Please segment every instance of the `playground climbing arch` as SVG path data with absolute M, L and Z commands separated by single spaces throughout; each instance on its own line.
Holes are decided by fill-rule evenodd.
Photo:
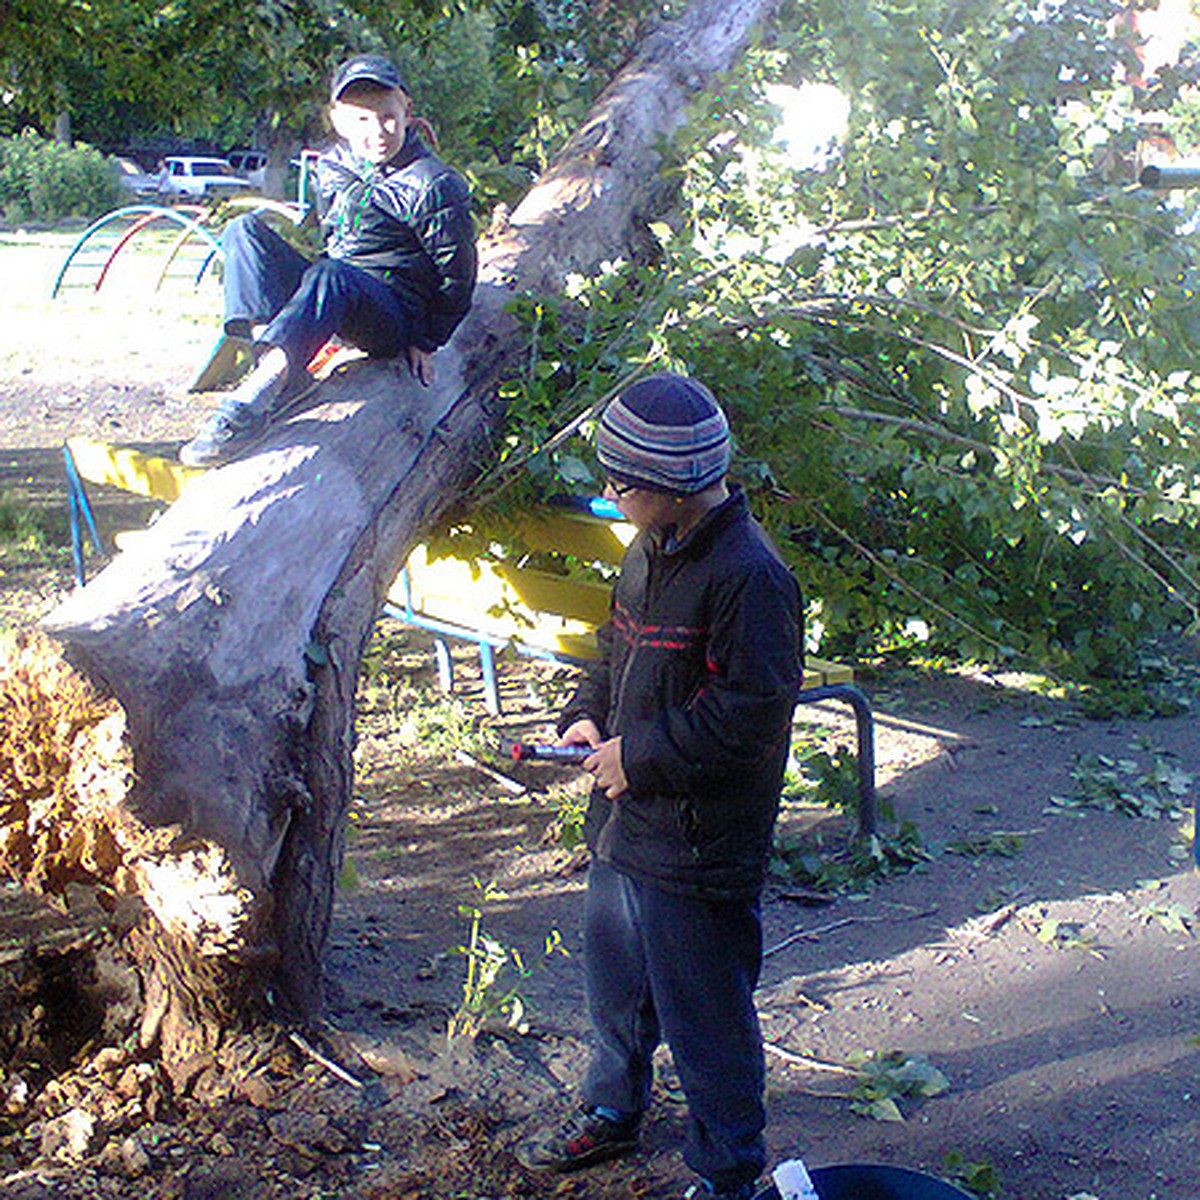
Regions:
M 69 250 L 57 274 L 51 294 L 56 298 L 67 284 L 68 276 L 89 281 L 93 291 L 100 292 L 120 255 L 151 230 L 159 234 L 174 227 L 173 235 L 157 241 L 154 248 L 161 257 L 155 287 L 157 291 L 175 268 L 184 263 L 191 281 L 198 286 L 211 266 L 221 255 L 219 228 L 229 208 L 250 208 L 254 211 L 275 213 L 294 224 L 303 217 L 302 205 L 255 196 L 232 200 L 217 209 L 202 204 L 184 205 L 133 204 L 114 209 L 91 223 L 79 236 Z

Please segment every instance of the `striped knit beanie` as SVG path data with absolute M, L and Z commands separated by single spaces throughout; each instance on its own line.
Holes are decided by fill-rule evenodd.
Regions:
M 698 382 L 673 374 L 662 374 L 636 382 L 608 405 L 601 418 L 596 436 L 596 452 L 603 470 L 616 482 L 662 492 L 694 495 L 719 481 L 727 471 L 732 453 L 727 419 L 709 390 Z

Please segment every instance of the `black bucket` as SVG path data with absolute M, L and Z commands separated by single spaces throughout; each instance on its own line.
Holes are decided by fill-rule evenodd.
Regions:
M 934 1177 L 908 1169 L 884 1165 L 845 1164 L 810 1169 L 810 1177 L 821 1200 L 975 1200 L 967 1192 Z

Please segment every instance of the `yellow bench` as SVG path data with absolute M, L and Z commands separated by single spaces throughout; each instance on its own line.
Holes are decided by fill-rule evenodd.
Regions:
M 453 665 L 448 640 L 471 642 L 478 647 L 486 708 L 497 715 L 501 707 L 495 668 L 495 652 L 508 647 L 526 655 L 582 663 L 597 656 L 596 631 L 609 615 L 609 584 L 531 567 L 524 560 L 537 553 L 615 570 L 635 532 L 631 525 L 607 515 L 600 501 L 601 515 L 567 506 L 546 505 L 517 517 L 514 538 L 520 542 L 521 557 L 477 559 L 432 555 L 427 545 L 415 548 L 384 599 L 383 613 L 433 633 L 440 683 L 445 690 L 453 688 Z M 75 438 L 64 445 L 78 581 L 83 582 L 82 535 L 86 523 L 97 549 L 101 550 L 83 480 L 113 485 L 130 492 L 172 503 L 185 484 L 202 471 L 139 450 Z M 806 656 L 801 704 L 835 699 L 852 705 L 857 724 L 860 834 L 875 832 L 874 723 L 867 698 L 855 685 L 852 667 Z
M 508 646 L 532 656 L 587 660 L 596 657 L 595 631 L 608 618 L 610 590 L 607 584 L 560 575 L 503 560 L 469 560 L 453 556 L 433 557 L 427 545 L 416 547 L 387 596 L 384 610 L 396 618 L 440 632 L 435 626 L 445 626 L 445 636 L 480 641 L 480 645 Z M 632 525 L 549 506 L 527 513 L 519 519 L 517 533 L 525 550 L 567 554 L 584 562 L 616 567 L 634 533 Z M 826 660 L 806 657 L 804 688 L 854 682 L 853 668 Z M 490 709 L 499 710 L 495 694 L 487 696 Z
M 604 583 L 557 574 L 525 565 L 523 557 L 479 560 L 446 555 L 434 558 L 427 546 L 416 547 L 386 597 L 384 613 L 433 633 L 440 681 L 447 692 L 453 687 L 454 671 L 448 640 L 473 642 L 478 648 L 486 707 L 495 715 L 502 709 L 495 667 L 495 652 L 506 647 L 530 656 L 582 663 L 597 656 L 596 630 L 608 618 L 610 587 Z M 585 564 L 616 568 L 636 530 L 624 522 L 567 507 L 544 506 L 517 517 L 515 535 L 523 551 L 566 556 Z M 855 684 L 852 667 L 807 655 L 800 704 L 839 699 L 853 706 L 857 729 L 859 785 L 859 834 L 875 832 L 874 744 L 873 721 L 868 699 Z

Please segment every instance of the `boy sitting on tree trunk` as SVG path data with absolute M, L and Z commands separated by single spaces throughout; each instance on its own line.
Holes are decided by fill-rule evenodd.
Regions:
M 178 455 L 186 466 L 214 466 L 235 457 L 260 437 L 269 423 L 305 385 L 307 365 L 315 353 L 335 334 L 378 358 L 405 355 L 412 373 L 426 386 L 433 379 L 432 353 L 447 341 L 470 307 L 476 272 L 476 252 L 467 185 L 460 175 L 434 155 L 425 139 L 433 140 L 429 124 L 413 115 L 411 99 L 397 68 L 386 58 L 362 54 L 342 63 L 333 76 L 329 117 L 340 142 L 318 158 L 316 174 L 324 242 L 323 255 L 312 263 L 253 213 L 233 221 L 224 234 L 225 333 L 253 340 L 258 364 Z

